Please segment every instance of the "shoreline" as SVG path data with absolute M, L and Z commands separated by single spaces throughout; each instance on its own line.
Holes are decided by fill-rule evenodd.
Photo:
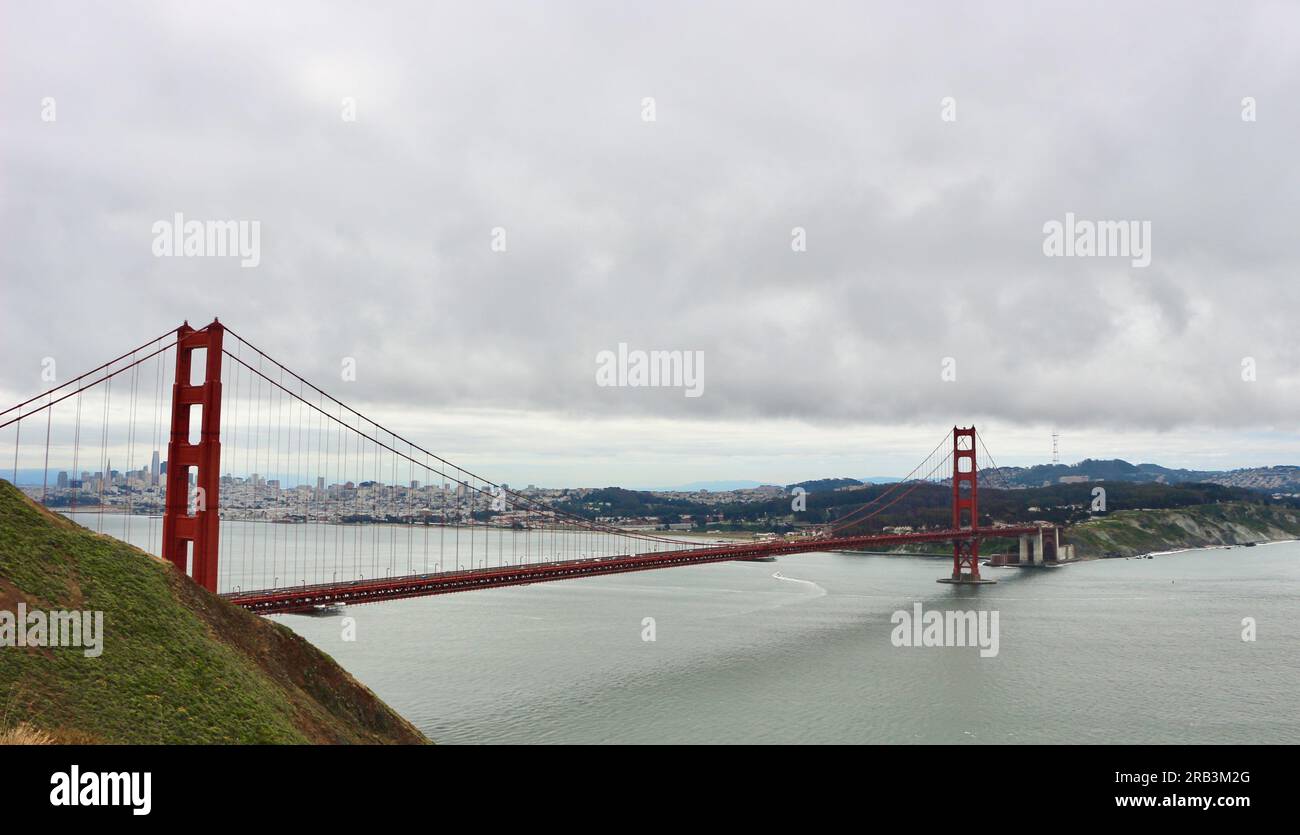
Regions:
M 1252 547 L 1263 547 L 1275 545 L 1300 542 L 1300 538 L 1290 537 L 1277 539 L 1256 541 L 1251 543 L 1215 544 L 1177 547 L 1165 550 L 1150 551 L 1126 555 L 1089 555 L 1077 557 L 1073 560 L 1049 563 L 1054 567 L 1086 562 L 1096 562 L 1110 560 L 1142 559 L 1147 557 L 1166 556 L 1199 551 L 1229 550 Z M 859 556 L 864 555 L 919 558 L 937 560 L 950 560 L 952 555 L 944 554 L 917 553 L 905 551 L 868 551 L 833 549 L 827 549 L 825 553 Z M 1022 567 L 1016 563 L 994 566 L 986 562 L 988 558 L 981 554 L 982 567 L 1011 568 Z

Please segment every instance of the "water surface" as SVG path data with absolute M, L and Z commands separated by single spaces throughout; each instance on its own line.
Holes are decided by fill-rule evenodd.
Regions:
M 323 648 L 436 741 L 450 743 L 758 742 L 1183 743 L 1300 742 L 1300 543 L 1188 552 L 1142 560 L 1094 561 L 1048 570 L 987 569 L 999 584 L 969 589 L 934 583 L 948 567 L 938 560 L 822 553 L 785 557 L 774 563 L 734 563 L 673 569 L 350 607 L 344 613 L 355 620 L 356 642 L 342 641 L 341 619 L 281 615 L 279 619 Z M 1001 644 L 997 657 L 981 658 L 976 648 L 898 648 L 890 642 L 891 614 L 919 602 L 927 608 L 998 610 Z M 1256 618 L 1258 640 L 1242 642 L 1242 618 Z M 654 618 L 656 641 L 642 641 L 646 617 Z

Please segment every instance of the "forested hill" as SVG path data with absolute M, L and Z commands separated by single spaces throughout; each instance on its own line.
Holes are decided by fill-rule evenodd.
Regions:
M 660 524 L 689 517 L 696 527 L 726 530 L 789 530 L 797 526 L 835 522 L 868 502 L 881 499 L 872 509 L 885 508 L 855 530 L 874 531 L 890 526 L 947 527 L 951 522 L 951 487 L 933 484 L 905 484 L 897 485 L 867 485 L 827 491 L 808 491 L 802 498 L 806 511 L 792 511 L 795 498 L 787 492 L 757 501 L 718 501 L 680 497 L 669 498 L 652 493 L 611 488 L 591 491 L 581 500 L 571 502 L 570 507 L 585 516 L 626 519 L 654 517 Z M 1065 484 L 1025 489 L 1000 489 L 981 487 L 979 495 L 981 525 L 1042 521 L 1065 524 L 1089 519 L 1095 488 L 1104 488 L 1107 511 L 1143 509 L 1179 508 L 1227 502 L 1300 507 L 1300 499 L 1288 498 L 1277 499 L 1255 490 L 1202 483 L 1171 485 L 1150 483 L 1106 482 Z

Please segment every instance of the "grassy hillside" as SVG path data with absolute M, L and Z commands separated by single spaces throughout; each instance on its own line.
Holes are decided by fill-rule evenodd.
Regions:
M 89 659 L 77 648 L 0 647 L 0 736 L 21 726 L 26 733 L 42 733 L 59 742 L 148 743 L 424 743 L 424 736 L 322 652 L 286 628 L 226 603 L 172 569 L 170 565 L 119 541 L 89 531 L 30 502 L 8 482 L 0 481 L 0 609 L 15 613 L 20 600 L 31 610 L 74 609 L 104 611 L 103 655 Z
M 1226 502 L 1171 509 L 1119 511 L 1070 527 L 1064 540 L 1074 543 L 1079 556 L 1130 556 L 1143 553 L 1189 547 L 1238 544 L 1300 537 L 1300 510 L 1279 506 L 1239 502 Z

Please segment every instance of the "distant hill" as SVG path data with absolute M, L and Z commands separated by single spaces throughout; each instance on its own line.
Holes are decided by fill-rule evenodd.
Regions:
M 843 477 L 839 478 L 828 478 L 805 481 L 786 486 L 787 491 L 799 486 L 809 493 L 833 490 L 851 486 L 862 486 L 864 482 L 852 478 Z
M 1273 466 L 1271 467 L 1243 469 L 1216 473 L 1209 481 L 1217 484 L 1278 492 L 1300 492 L 1300 466 Z
M 423 735 L 321 651 L 284 626 L 249 613 L 206 591 L 163 561 L 118 540 L 94 533 L 33 503 L 6 481 L 0 481 L 0 611 L 16 613 L 21 602 L 29 611 L 78 610 L 103 613 L 102 654 L 89 658 L 77 647 L 41 648 L 5 646 L 0 649 L 0 739 L 33 739 L 67 743 L 168 744 L 255 743 L 425 743 Z
M 808 492 L 805 510 L 794 510 L 787 491 L 777 495 L 734 495 L 722 500 L 659 496 L 653 494 L 599 491 L 572 505 L 572 509 L 586 516 L 653 515 L 665 520 L 678 513 L 696 522 L 707 517 L 710 528 L 733 530 L 783 530 L 803 525 L 833 523 L 856 517 L 862 521 L 851 529 L 866 532 L 880 531 L 889 526 L 940 527 L 951 524 L 951 487 L 943 484 L 921 483 L 901 489 L 895 485 L 864 485 Z M 1071 524 L 1088 518 L 1093 497 L 1089 483 L 1064 483 L 1047 487 L 982 490 L 979 501 L 982 524 L 1044 522 Z M 1107 482 L 1106 499 L 1111 512 L 1126 509 L 1161 509 L 1233 501 L 1300 508 L 1300 498 L 1273 499 L 1270 494 L 1255 490 L 1205 483 L 1177 484 L 1135 483 Z M 867 503 L 875 503 L 866 517 L 855 515 Z
M 1208 471 L 1168 468 L 1154 464 L 1133 464 L 1121 459 L 1101 460 L 1087 459 L 1076 464 L 1046 464 L 1029 467 L 1004 467 L 982 470 L 980 474 L 981 484 L 997 487 L 1017 488 L 1040 487 L 1073 482 L 1094 481 L 1171 484 L 1204 483 L 1276 492 L 1300 492 L 1300 466 L 1279 466 L 1221 471 Z

